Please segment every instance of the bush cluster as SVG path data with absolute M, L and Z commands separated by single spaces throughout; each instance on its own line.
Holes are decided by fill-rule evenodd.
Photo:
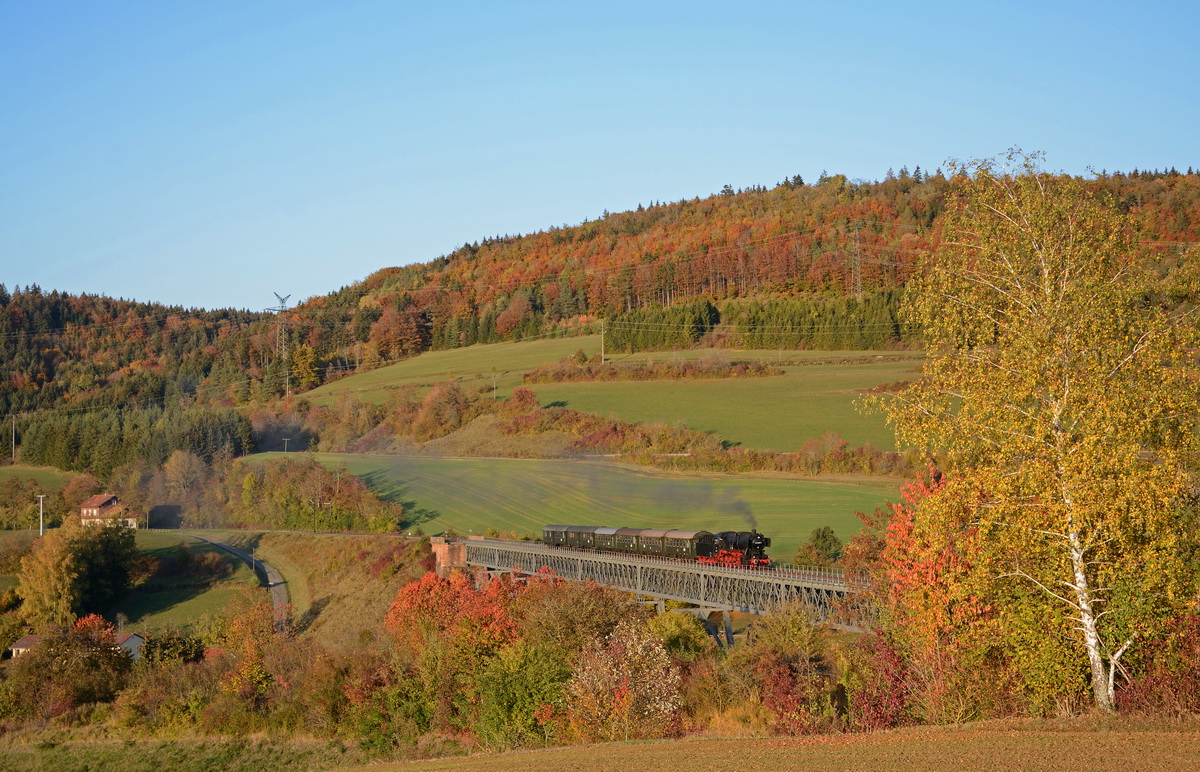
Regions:
M 568 382 L 605 381 L 693 380 L 704 379 L 759 377 L 782 375 L 784 370 L 775 366 L 752 361 L 720 361 L 713 359 L 649 362 L 626 364 L 607 362 L 601 363 L 598 356 L 589 359 L 581 353 L 554 363 L 543 364 L 524 376 L 524 382 L 529 384 Z

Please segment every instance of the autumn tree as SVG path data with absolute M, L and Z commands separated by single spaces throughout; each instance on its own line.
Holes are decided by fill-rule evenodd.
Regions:
M 583 650 L 573 676 L 566 686 L 568 719 L 575 731 L 582 739 L 623 740 L 659 737 L 669 730 L 680 706 L 680 674 L 661 642 L 636 621 L 620 623 L 604 642 L 595 642 Z
M 502 649 L 489 662 L 478 678 L 479 718 L 475 726 L 479 737 L 492 748 L 506 749 L 532 743 L 546 743 L 554 739 L 565 686 L 571 675 L 570 665 L 554 648 L 544 645 L 533 645 L 519 641 Z
M 1151 301 L 1152 283 L 1130 222 L 1081 179 L 1044 173 L 1039 158 L 1014 151 L 1003 161 L 976 161 L 959 169 L 940 248 L 928 256 L 907 300 L 908 317 L 923 328 L 927 347 L 926 376 L 889 402 L 889 413 L 900 440 L 932 453 L 945 451 L 958 472 L 948 477 L 940 493 L 921 502 L 916 528 L 969 528 L 979 540 L 978 575 L 982 592 L 1012 609 L 999 620 L 1009 634 L 1061 635 L 1072 640 L 1074 662 L 1099 709 L 1113 711 L 1115 684 L 1127 652 L 1159 634 L 1165 621 L 1195 598 L 1194 532 L 1186 499 L 1192 484 L 1187 462 L 1196 449 L 1197 389 L 1185 356 L 1188 330 L 1170 310 Z M 969 521 L 944 513 L 968 507 Z
M 401 589 L 386 616 L 384 626 L 395 638 L 398 658 L 415 678 L 418 699 L 422 702 L 426 725 L 441 729 L 467 726 L 474 704 L 478 702 L 480 677 L 489 661 L 518 637 L 510 609 L 521 588 L 506 578 L 489 582 L 479 590 L 465 574 L 455 573 L 447 580 L 430 573 L 420 580 Z
M 291 371 L 296 380 L 298 386 L 307 388 L 317 385 L 320 381 L 317 365 L 316 352 L 310 344 L 300 344 L 293 349 L 291 356 Z
M 752 671 L 764 706 L 772 716 L 776 728 L 787 733 L 813 733 L 841 727 L 840 691 L 833 688 L 833 674 L 825 631 L 814 623 L 812 609 L 800 601 L 779 605 L 753 625 L 748 644 L 737 648 L 730 656 L 732 664 Z
M 68 624 L 80 614 L 103 611 L 129 588 L 131 567 L 137 552 L 132 529 L 121 524 L 87 527 L 75 523 L 52 531 L 38 541 L 33 550 L 21 560 L 18 591 L 24 602 L 23 609 L 29 621 L 41 629 Z

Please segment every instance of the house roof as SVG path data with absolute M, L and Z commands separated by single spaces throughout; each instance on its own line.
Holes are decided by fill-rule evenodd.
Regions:
M 104 506 L 111 501 L 115 503 L 116 496 L 109 494 L 95 494 L 81 504 L 81 508 L 99 508 Z
M 44 636 L 39 634 L 27 634 L 14 643 L 9 648 L 10 650 L 29 649 L 38 644 Z M 121 633 L 114 636 L 114 641 L 119 647 L 134 639 L 138 639 L 132 643 L 139 644 L 145 640 L 144 637 L 137 633 Z
M 9 647 L 12 650 L 23 649 L 27 649 L 31 648 L 41 640 L 42 636 L 35 634 L 27 634 L 18 640 Z

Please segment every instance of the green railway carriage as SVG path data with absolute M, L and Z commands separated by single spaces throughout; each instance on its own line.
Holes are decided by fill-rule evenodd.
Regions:
M 562 525 L 546 525 L 543 530 L 543 542 L 548 545 L 557 546 L 566 546 L 566 530 L 568 526 Z
M 693 560 L 703 563 L 757 568 L 770 566 L 771 562 L 765 551 L 771 540 L 755 531 L 744 532 L 728 531 L 715 534 L 700 530 L 660 529 L 647 529 L 562 525 L 546 525 L 543 530 L 543 542 L 548 545 Z
M 700 530 L 650 529 L 558 525 L 547 525 L 543 531 L 543 540 L 547 545 L 597 549 L 646 555 L 691 558 L 707 557 L 713 554 L 714 537 L 712 533 Z
M 627 552 L 637 552 L 638 537 L 642 529 L 629 528 L 625 527 L 616 529 L 616 533 L 613 538 L 613 545 L 615 550 Z

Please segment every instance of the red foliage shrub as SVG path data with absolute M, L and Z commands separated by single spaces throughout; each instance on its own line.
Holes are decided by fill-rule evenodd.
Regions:
M 806 734 L 827 731 L 838 726 L 839 720 L 835 706 L 831 701 L 830 688 L 819 659 L 812 659 L 800 652 L 786 655 L 778 651 L 767 650 L 760 655 L 755 665 L 755 672 L 764 704 L 774 718 L 776 730 L 788 734 Z
M 1174 715 L 1200 713 L 1200 668 L 1196 667 L 1200 659 L 1200 613 L 1192 613 L 1176 618 L 1166 638 L 1153 642 L 1141 655 L 1141 672 L 1115 693 L 1120 709 Z
M 877 633 L 870 637 L 868 644 L 861 649 L 859 683 L 850 695 L 849 704 L 850 723 L 853 729 L 871 731 L 899 726 L 906 722 L 906 711 L 908 698 L 909 676 L 904 658 L 896 646 L 881 635 Z

